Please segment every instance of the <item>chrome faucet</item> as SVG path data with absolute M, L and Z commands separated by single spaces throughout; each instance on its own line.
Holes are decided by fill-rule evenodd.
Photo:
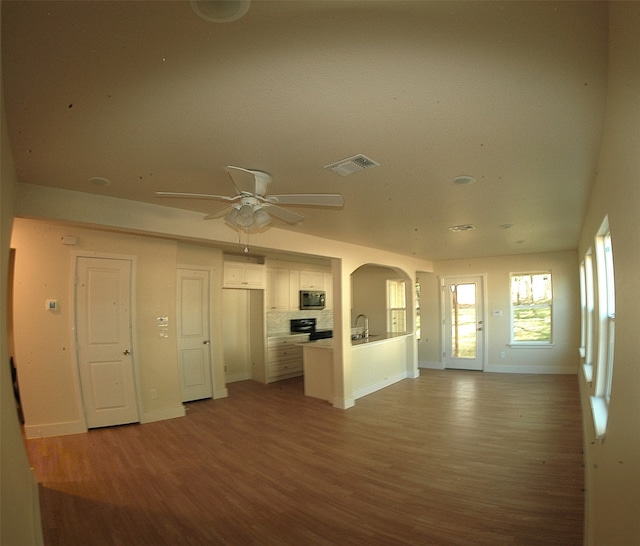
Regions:
M 362 316 L 364 319 L 364 326 L 363 337 L 368 340 L 369 334 L 369 328 L 368 317 L 364 314 L 359 314 L 356 318 L 355 320 L 354 327 L 357 327 L 358 323 L 358 321 Z

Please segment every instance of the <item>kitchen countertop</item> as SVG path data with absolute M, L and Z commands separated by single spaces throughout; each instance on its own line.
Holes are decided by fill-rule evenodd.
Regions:
M 410 333 L 387 333 L 382 335 L 372 335 L 367 339 L 350 340 L 352 347 L 374 344 L 374 343 L 388 341 L 394 339 L 411 335 Z M 323 339 L 311 341 L 305 341 L 297 344 L 303 347 L 313 347 L 329 349 L 333 349 L 333 339 L 329 338 L 330 339 Z
M 352 340 L 351 343 L 353 347 L 371 344 L 373 343 L 391 340 L 401 337 L 405 337 L 411 335 L 410 333 L 391 333 L 387 332 L 387 333 L 379 335 L 375 334 L 370 336 L 369 338 Z
M 316 348 L 331 349 L 333 348 L 333 338 L 326 338 L 324 339 L 320 339 L 311 341 L 307 341 L 298 343 L 299 346 L 306 347 Z

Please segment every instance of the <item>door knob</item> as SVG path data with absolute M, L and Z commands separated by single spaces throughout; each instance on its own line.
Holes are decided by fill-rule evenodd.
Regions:
M 125 349 L 123 353 L 123 354 L 127 356 L 131 354 L 130 350 L 126 349 Z
M 207 345 L 210 344 L 210 340 L 207 340 L 203 341 L 203 344 Z

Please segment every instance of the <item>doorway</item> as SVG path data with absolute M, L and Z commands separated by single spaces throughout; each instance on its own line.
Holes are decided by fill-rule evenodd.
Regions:
M 480 276 L 470 276 L 466 277 L 443 277 L 442 285 L 444 340 L 443 351 L 444 367 L 449 369 L 484 370 L 484 354 L 485 338 L 483 297 L 484 291 L 484 278 Z
M 78 362 L 81 390 L 87 427 L 92 428 L 139 422 L 138 402 L 134 369 L 134 352 L 132 346 L 132 291 L 133 259 L 88 257 L 78 256 L 76 261 L 75 316 Z
M 252 375 L 251 356 L 250 304 L 250 291 L 239 289 L 222 289 L 222 305 L 224 317 L 222 332 L 223 336 L 224 368 L 227 383 L 251 379 Z
M 210 308 L 210 272 L 206 270 L 179 268 L 177 272 L 177 329 L 178 363 L 180 379 L 181 396 L 183 402 L 198 400 L 212 397 L 211 361 Z

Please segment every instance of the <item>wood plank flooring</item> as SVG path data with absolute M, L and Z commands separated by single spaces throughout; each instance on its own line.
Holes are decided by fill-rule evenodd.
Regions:
M 46 545 L 404 545 L 501 545 L 582 545 L 584 488 L 580 407 L 577 376 L 506 375 L 476 372 L 422 370 L 420 379 L 406 380 L 357 401 L 356 407 L 343 411 L 304 395 L 301 378 L 265 385 L 250 381 L 229 384 L 229 399 L 189 403 L 187 417 L 155 423 L 93 430 L 86 434 L 26 441 L 30 459 L 40 481 L 43 528 Z

